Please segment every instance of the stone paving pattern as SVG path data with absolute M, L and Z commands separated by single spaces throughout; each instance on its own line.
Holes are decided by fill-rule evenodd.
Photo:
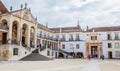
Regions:
M 90 60 L 90 61 L 86 59 L 67 59 L 69 60 L 63 59 L 54 59 L 56 60 L 48 61 L 11 61 L 7 62 L 3 61 L 0 62 L 0 71 L 120 71 L 120 60 L 107 60 L 109 59 L 102 61 L 104 60 L 94 59 Z

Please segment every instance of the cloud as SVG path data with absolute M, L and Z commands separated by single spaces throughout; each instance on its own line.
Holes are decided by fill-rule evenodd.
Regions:
M 18 0 L 14 1 L 15 0 L 11 0 L 12 3 L 8 3 L 11 1 L 9 0 L 5 0 L 7 5 L 7 8 L 9 4 L 13 4 L 15 6 L 13 7 L 19 8 L 21 3 L 27 2 L 29 7 L 30 7 L 33 15 L 38 17 L 38 21 L 43 24 L 45 25 L 48 21 L 48 25 L 51 27 L 68 26 L 73 26 L 77 25 L 77 22 L 79 19 L 80 23 L 80 24 L 82 28 L 86 28 L 87 25 L 91 27 L 91 28 L 93 27 L 110 26 L 116 26 L 120 24 L 119 17 L 120 19 L 120 0 L 51 0 L 53 1 L 49 0 L 30 0 L 32 1 L 26 0 L 22 1 Z M 19 7 L 16 7 L 17 6 Z

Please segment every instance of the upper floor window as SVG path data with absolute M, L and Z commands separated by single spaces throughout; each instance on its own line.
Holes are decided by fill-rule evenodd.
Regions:
M 70 35 L 69 41 L 73 41 L 73 35 Z
M 44 32 L 44 38 L 46 38 L 46 34 Z
M 108 40 L 111 40 L 112 39 L 110 34 L 107 35 Z
M 65 49 L 65 45 L 63 43 L 62 45 L 62 49 Z
M 78 43 L 77 45 L 76 43 L 76 49 L 79 49 L 80 48 Z
M 76 35 L 76 40 L 75 38 L 76 41 L 80 41 L 80 39 L 79 35 Z
M 115 44 L 115 48 L 119 48 L 119 43 L 117 41 Z
M 115 33 L 115 40 L 119 40 L 119 38 L 118 33 Z
M 110 43 L 108 43 L 108 48 L 112 48 L 112 44 Z
M 65 35 L 62 35 L 62 39 L 60 40 L 65 41 L 66 40 Z
M 91 40 L 97 40 L 97 36 L 91 36 Z
M 59 39 L 59 35 L 56 35 L 56 41 L 60 40 Z

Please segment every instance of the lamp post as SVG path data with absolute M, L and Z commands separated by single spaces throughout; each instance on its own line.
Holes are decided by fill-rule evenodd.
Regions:
M 74 46 L 73 49 L 73 58 L 75 58 L 74 50 Z

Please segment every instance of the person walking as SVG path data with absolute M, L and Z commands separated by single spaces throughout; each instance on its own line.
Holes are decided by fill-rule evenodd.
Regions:
M 104 60 L 104 55 L 101 55 L 101 59 Z
M 87 56 L 89 60 L 91 59 L 91 55 L 89 53 L 88 56 Z

